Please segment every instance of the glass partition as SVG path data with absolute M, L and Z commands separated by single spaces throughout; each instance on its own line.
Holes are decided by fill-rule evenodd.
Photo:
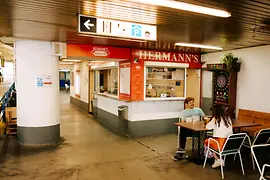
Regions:
M 116 96 L 118 96 L 118 68 L 110 68 L 112 69 L 99 70 L 95 70 L 94 73 L 94 88 L 95 92 L 108 94 Z
M 172 97 L 181 98 L 185 97 L 185 68 L 177 68 L 157 67 L 146 67 L 146 85 L 145 83 L 146 89 L 146 98 L 168 98 Z

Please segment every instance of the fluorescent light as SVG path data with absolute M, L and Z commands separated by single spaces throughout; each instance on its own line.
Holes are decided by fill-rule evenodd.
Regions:
M 226 18 L 231 16 L 231 14 L 229 12 L 217 9 L 205 7 L 203 6 L 195 5 L 187 3 L 170 0 L 131 0 L 131 1 L 139 3 L 153 5 L 158 6 L 162 6 L 166 7 L 171 8 L 188 11 L 204 14 L 221 17 L 225 17 Z
M 73 63 L 69 62 L 60 62 L 60 64 L 65 65 L 73 65 Z
M 90 66 L 98 64 L 102 64 L 103 63 L 104 64 L 109 62 L 111 61 L 101 61 L 97 60 L 95 61 L 91 60 L 90 62 L 89 60 L 89 66 Z
M 110 63 L 102 64 L 94 65 L 90 68 L 93 69 L 106 69 L 114 67 L 119 67 L 119 62 L 108 62 Z
M 81 60 L 76 60 L 65 59 L 61 61 L 65 62 L 81 62 Z
M 198 44 L 183 43 L 175 43 L 176 46 L 180 46 L 193 47 L 197 48 L 210 49 L 219 50 L 223 50 L 223 48 L 215 46 L 204 45 Z
M 96 60 L 98 61 L 89 61 L 92 63 L 100 63 L 105 62 L 107 61 L 102 61 Z
M 70 72 L 70 70 L 62 69 L 58 70 L 61 72 Z

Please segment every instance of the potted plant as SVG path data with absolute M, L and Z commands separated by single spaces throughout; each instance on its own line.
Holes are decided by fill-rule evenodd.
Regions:
M 227 70 L 227 71 L 231 72 L 229 71 L 239 72 L 241 68 L 241 62 L 240 62 L 238 57 L 236 57 L 231 53 L 229 53 L 225 55 L 224 56 L 221 60 L 222 63 L 226 64 Z

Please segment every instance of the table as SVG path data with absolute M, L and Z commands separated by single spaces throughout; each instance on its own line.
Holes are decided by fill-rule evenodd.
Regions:
M 174 123 L 175 125 L 189 129 L 197 132 L 204 131 L 208 131 L 205 126 L 203 121 L 198 122 L 194 123 L 184 122 L 178 123 Z M 238 120 L 234 120 L 233 123 L 233 128 L 239 128 L 248 127 L 261 126 L 261 124 L 250 122 L 242 121 Z
M 206 129 L 206 127 L 203 121 L 201 121 L 199 122 L 192 123 L 188 122 L 174 123 L 174 124 L 183 128 L 189 129 L 197 133 L 199 133 L 199 135 L 197 138 L 197 150 L 194 149 L 196 144 L 194 136 L 193 138 L 192 136 L 192 156 L 191 158 L 187 158 L 196 164 L 202 164 L 203 162 L 203 153 L 204 151 L 203 144 L 206 137 L 206 132 L 211 130 Z M 249 127 L 260 126 L 261 124 L 250 122 L 240 121 L 238 120 L 234 120 L 233 123 L 233 127 L 234 129 L 237 128 L 239 129 L 245 127 Z M 197 151 L 197 154 L 196 152 Z
M 183 128 L 185 128 L 194 131 L 194 133 L 198 134 L 198 136 L 197 137 L 193 137 L 192 138 L 192 156 L 187 158 L 191 161 L 194 163 L 199 165 L 200 164 L 203 162 L 203 156 L 204 152 L 203 145 L 204 141 L 206 138 L 206 132 L 209 131 L 206 127 L 205 128 L 204 122 L 200 121 L 201 122 L 192 123 L 188 122 L 174 123 L 174 124 Z M 195 142 L 195 138 L 198 140 L 196 141 Z M 196 145 L 197 147 L 197 148 L 195 147 Z

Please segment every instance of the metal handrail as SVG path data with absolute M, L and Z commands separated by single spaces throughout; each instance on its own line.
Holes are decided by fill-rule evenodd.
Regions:
M 0 102 L 0 106 L 4 105 L 2 104 L 6 105 L 7 104 L 12 100 L 12 96 L 11 95 L 7 101 L 3 103 L 2 101 L 6 96 L 9 92 L 11 88 L 14 84 L 13 82 L 12 85 L 10 87 L 1 99 Z M 2 112 L 2 108 L 0 111 L 0 113 L 4 114 Z
M 11 101 L 13 97 L 12 94 L 12 90 L 16 89 L 15 88 L 15 83 L 12 83 L 1 99 L 0 102 L 0 108 L 1 106 L 0 113 L 0 121 L 1 125 L 0 130 L 0 138 L 2 138 L 5 130 L 5 122 L 3 126 L 3 123 L 5 118 L 4 115 L 4 111 L 6 110 L 2 110 L 2 105 L 6 105 L 7 104 Z M 7 101 L 3 102 L 2 102 L 6 97 L 8 98 Z M 10 93 L 10 97 L 7 97 L 8 93 Z
M 6 104 L 10 102 L 12 98 L 12 96 L 7 100 L 9 101 L 3 102 L 5 103 L 0 102 L 0 105 Z
M 9 88 L 2 97 L 0 101 L 1 102 L 5 97 L 10 90 L 11 88 L 15 83 L 13 82 L 10 86 Z
M 9 91 L 9 88 L 8 90 L 3 96 L 0 101 L 2 101 L 5 97 Z

